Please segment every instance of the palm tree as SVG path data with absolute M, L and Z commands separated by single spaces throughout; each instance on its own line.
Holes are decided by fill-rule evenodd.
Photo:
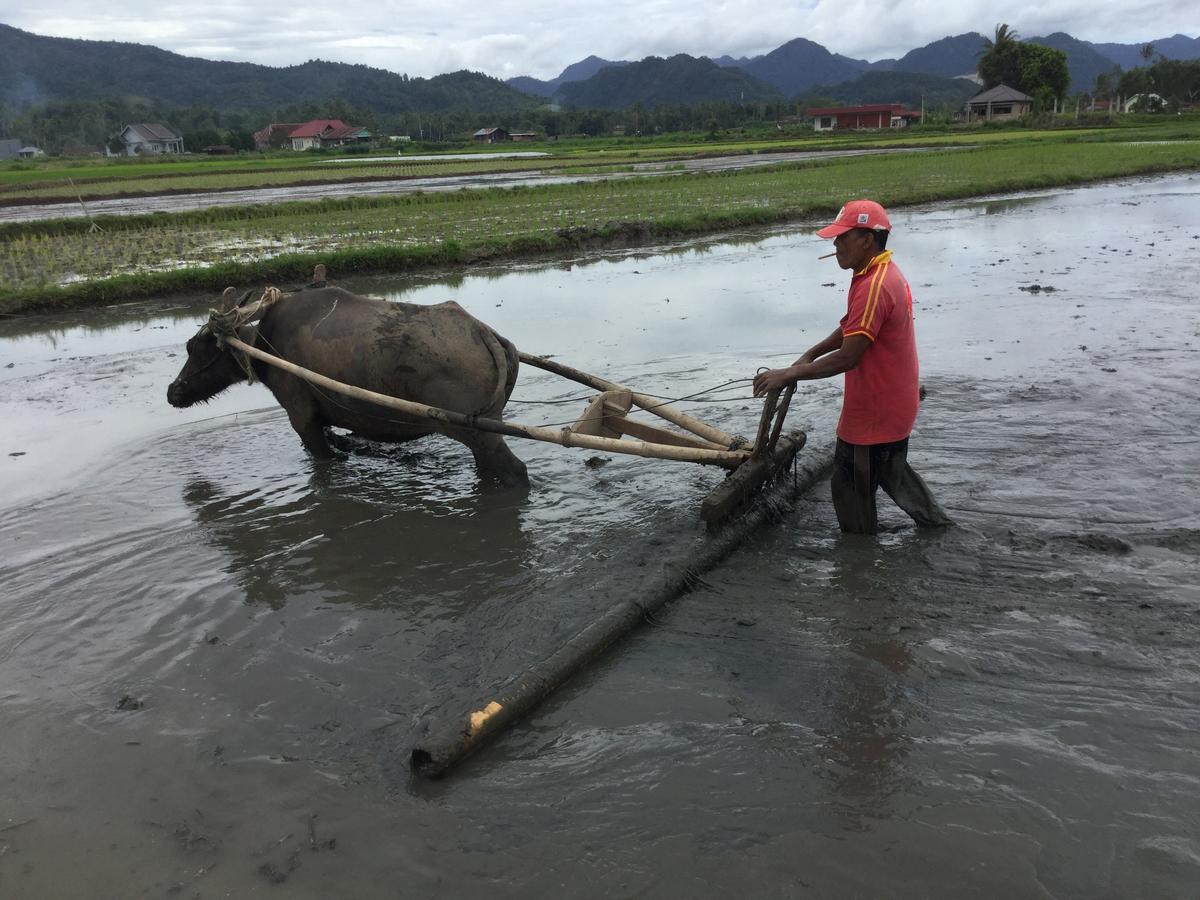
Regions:
M 977 71 L 985 89 L 1013 80 L 1018 73 L 1017 55 L 1018 35 L 1015 30 L 1011 30 L 1007 24 L 996 24 L 994 37 L 990 39 L 986 38 L 979 52 Z
M 1019 35 L 1006 24 L 996 24 L 993 39 L 985 38 L 979 55 L 983 56 L 989 53 L 1006 51 L 1019 40 Z

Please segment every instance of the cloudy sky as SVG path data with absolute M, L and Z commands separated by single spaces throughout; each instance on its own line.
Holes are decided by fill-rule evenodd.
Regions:
M 215 0 L 200 3 L 175 0 L 40 0 L 0 0 L 0 22 L 42 35 L 145 43 L 190 56 L 286 66 L 313 58 L 360 63 L 426 77 L 467 67 L 503 78 L 524 74 L 550 79 L 567 65 L 593 53 L 607 59 L 639 59 L 647 55 L 757 55 L 796 37 L 806 37 L 845 55 L 872 60 L 896 56 L 941 37 L 971 31 L 988 33 L 1002 20 L 1026 37 L 1063 30 L 1083 40 L 1136 43 L 1181 33 L 1200 36 L 1200 6 L 1193 0 L 1045 0 L 1002 6 L 975 0 L 894 0 L 797 0 L 788 4 L 742 0 L 494 0 L 460 6 L 434 0 Z

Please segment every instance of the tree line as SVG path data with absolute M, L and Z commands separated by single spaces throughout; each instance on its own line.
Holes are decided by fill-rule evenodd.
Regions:
M 779 121 L 793 121 L 802 115 L 812 98 L 748 103 L 710 102 L 687 105 L 637 103 L 625 110 L 528 108 L 482 114 L 465 108 L 431 112 L 380 113 L 339 98 L 321 102 L 294 104 L 258 113 L 222 110 L 209 106 L 172 107 L 158 102 L 124 98 L 63 100 L 17 110 L 0 106 L 0 138 L 12 137 L 36 145 L 51 154 L 102 152 L 107 145 L 118 151 L 116 137 L 126 125 L 144 122 L 162 122 L 180 135 L 188 152 L 201 152 L 207 146 L 225 144 L 237 150 L 254 150 L 253 133 L 271 123 L 334 119 L 365 128 L 382 140 L 392 135 L 404 135 L 427 145 L 461 142 L 481 127 L 502 127 L 509 131 L 530 131 L 550 138 L 607 135 L 623 129 L 628 135 L 773 127 Z
M 527 131 L 553 138 L 583 135 L 596 137 L 622 131 L 628 135 L 692 132 L 712 134 L 733 129 L 763 130 L 796 125 L 808 108 L 877 101 L 864 78 L 844 86 L 818 87 L 806 97 L 745 102 L 712 101 L 693 104 L 634 104 L 623 109 L 560 109 L 544 105 L 484 113 L 463 108 L 429 112 L 381 113 L 340 98 L 286 105 L 257 113 L 198 105 L 181 107 L 144 99 L 108 98 L 64 100 L 19 109 L 0 105 L 0 138 L 15 138 L 54 154 L 84 155 L 105 149 L 128 123 L 161 122 L 180 134 L 188 151 L 198 152 L 211 145 L 226 144 L 237 150 L 254 150 L 253 132 L 273 122 L 302 122 L 326 117 L 369 129 L 375 136 L 404 135 L 428 147 L 460 143 L 481 127 L 501 126 L 509 131 Z M 978 61 L 985 88 L 1003 83 L 1034 96 L 1041 111 L 1064 101 L 1070 84 L 1063 52 L 1019 41 L 1007 26 L 999 26 Z M 1119 66 L 1099 77 L 1091 94 L 1102 99 L 1157 94 L 1164 110 L 1171 111 L 1200 102 L 1200 60 L 1183 61 L 1154 58 L 1152 51 L 1144 54 L 1147 65 L 1123 72 Z M 878 73 L 877 81 L 891 81 L 910 104 L 931 89 L 915 75 L 908 86 L 903 73 Z M 926 103 L 930 121 L 947 122 L 956 102 L 931 93 L 939 102 Z M 840 87 L 853 92 L 839 95 Z
M 1017 34 L 1005 24 L 996 26 L 993 38 L 987 39 L 979 59 L 977 70 L 985 89 L 1004 83 L 1033 97 L 1041 109 L 1049 109 L 1052 102 L 1065 100 L 1070 83 L 1066 54 L 1059 50 L 1020 41 Z M 1126 99 L 1140 95 L 1146 99 L 1138 108 L 1139 112 L 1177 111 L 1200 102 L 1200 60 L 1173 60 L 1156 53 L 1153 44 L 1145 44 L 1140 51 L 1145 65 L 1125 70 L 1119 65 L 1098 75 L 1094 85 L 1080 88 L 1079 94 L 1106 100 Z
M 1148 59 L 1148 65 L 1124 71 L 1118 66 L 1111 71 L 1097 76 L 1094 93 L 1099 98 L 1114 100 L 1119 97 L 1127 99 L 1140 95 L 1145 101 L 1138 106 L 1138 111 L 1153 112 L 1174 112 L 1200 102 L 1200 60 L 1170 60 L 1160 55 L 1154 59 L 1152 44 L 1143 48 L 1143 58 Z

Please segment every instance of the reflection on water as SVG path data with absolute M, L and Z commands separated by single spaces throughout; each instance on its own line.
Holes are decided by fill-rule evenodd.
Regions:
M 351 453 L 329 465 L 311 461 L 263 387 L 235 387 L 203 410 L 167 410 L 162 393 L 209 301 L 0 322 L 1 491 L 0 774 L 8 788 L 0 825 L 0 895 L 89 896 L 102 883 L 118 894 L 392 896 L 398 882 L 417 896 L 720 896 L 745 891 L 792 896 L 973 896 L 1190 897 L 1199 881 L 1200 673 L 1195 656 L 1200 470 L 1190 464 L 1199 414 L 1196 199 L 1200 176 L 1184 177 L 895 212 L 894 250 L 915 291 L 926 398 L 911 446 L 916 465 L 963 528 L 928 536 L 883 502 L 879 539 L 840 536 L 825 488 L 745 546 L 692 592 L 443 785 L 411 786 L 402 761 L 428 720 L 481 698 L 570 637 L 595 611 L 640 593 L 703 535 L 694 516 L 722 472 L 630 458 L 599 459 L 548 445 L 513 441 L 532 478 L 527 497 L 483 490 L 462 445 L 439 438 Z M 794 356 L 830 331 L 844 304 L 845 278 L 807 231 L 773 230 L 655 251 L 617 252 L 456 273 L 342 281 L 360 291 L 429 304 L 453 297 L 520 346 L 668 397 L 686 394 Z M 818 442 L 830 433 L 841 392 L 830 382 L 803 386 L 792 415 Z M 741 398 L 692 410 L 729 431 L 753 430 L 756 404 Z M 580 392 L 543 372 L 523 370 L 514 397 L 536 401 Z M 509 408 L 523 421 L 562 421 L 581 405 Z M 1050 241 L 1070 221 L 1071 248 Z
M 877 634 L 877 613 L 866 614 L 849 604 L 833 628 L 840 645 L 832 663 L 828 701 L 832 712 L 830 733 L 826 737 L 826 750 L 836 765 L 833 770 L 834 785 L 852 809 L 857 809 L 867 820 L 857 827 L 869 828 L 869 821 L 885 818 L 892 810 L 888 801 L 892 794 L 904 788 L 911 777 L 905 764 L 911 740 L 907 725 L 913 709 L 903 685 L 913 659 L 906 642 Z M 844 552 L 836 556 L 829 577 L 829 591 L 848 598 L 872 596 L 881 588 L 895 590 L 897 586 L 880 585 L 870 567 L 876 555 L 873 542 L 857 534 L 842 537 Z
M 181 496 L 193 513 L 201 535 L 221 551 L 225 570 L 239 582 L 247 602 L 281 609 L 291 596 L 319 596 L 324 602 L 349 602 L 365 608 L 402 608 L 407 615 L 421 616 L 420 608 L 433 594 L 452 601 L 445 614 L 454 614 L 453 600 L 468 601 L 482 583 L 497 591 L 521 574 L 527 563 L 528 548 L 520 517 L 525 498 L 519 494 L 482 490 L 478 482 L 447 496 L 445 462 L 435 452 L 378 448 L 374 460 L 355 459 L 353 466 L 314 462 L 314 472 L 305 484 L 289 483 L 237 491 L 210 475 L 187 483 Z M 469 480 L 452 474 L 448 477 L 459 482 Z M 431 491 L 434 480 L 444 482 Z

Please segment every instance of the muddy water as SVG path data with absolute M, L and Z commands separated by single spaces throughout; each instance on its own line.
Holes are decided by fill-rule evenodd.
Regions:
M 1200 176 L 1182 176 L 896 212 L 894 250 L 915 291 L 927 397 L 911 458 L 962 526 L 944 534 L 918 533 L 885 502 L 879 539 L 840 537 L 824 487 L 513 732 L 438 785 L 411 783 L 403 763 L 414 739 L 438 714 L 459 712 L 578 628 L 590 612 L 637 590 L 701 537 L 694 513 L 719 473 L 619 457 L 590 469 L 584 452 L 520 443 L 534 483 L 527 497 L 482 489 L 460 447 L 436 438 L 399 449 L 364 448 L 327 467 L 308 459 L 262 387 L 237 387 L 199 411 L 171 411 L 162 396 L 204 304 L 121 307 L 92 315 L 0 322 L 0 549 L 0 897 L 728 896 L 1195 897 L 1200 889 L 1200 667 L 1194 653 L 1200 624 L 1200 472 L 1195 422 L 1200 414 Z M 846 281 L 807 231 L 771 231 L 692 244 L 429 279 L 354 281 L 358 289 L 423 303 L 454 297 L 522 346 L 675 397 L 788 360 L 834 327 Z M 820 440 L 830 435 L 840 388 L 805 385 L 794 418 Z M 732 430 L 751 429 L 755 405 L 741 399 L 688 407 Z M 535 401 L 578 395 L 568 384 L 524 370 L 515 397 Z M 518 420 L 557 423 L 579 411 L 577 404 L 510 407 Z

